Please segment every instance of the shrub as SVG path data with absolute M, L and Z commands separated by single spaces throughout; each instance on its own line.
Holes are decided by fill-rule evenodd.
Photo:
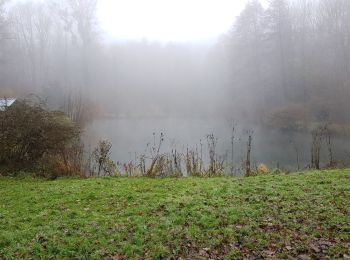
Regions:
M 89 161 L 90 175 L 93 176 L 112 176 L 116 175 L 117 171 L 117 168 L 115 164 L 110 157 L 111 153 L 112 144 L 107 140 L 101 140 L 103 141 L 99 141 L 99 143 L 92 153 Z
M 264 164 L 260 164 L 258 165 L 256 170 L 258 175 L 262 175 L 267 174 L 270 172 L 269 168 Z
M 68 155 L 73 148 L 75 149 L 80 141 L 80 128 L 71 122 L 64 113 L 55 111 L 49 111 L 42 102 L 31 102 L 25 100 L 18 101 L 12 106 L 4 111 L 0 112 L 0 164 L 16 169 L 51 168 L 46 170 L 53 170 L 49 163 L 43 163 L 47 159 L 55 158 L 57 160 L 67 168 L 71 159 Z

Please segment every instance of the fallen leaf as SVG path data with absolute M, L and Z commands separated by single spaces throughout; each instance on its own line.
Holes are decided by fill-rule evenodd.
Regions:
M 310 246 L 313 251 L 317 253 L 319 253 L 321 251 L 319 247 L 317 245 L 311 244 Z

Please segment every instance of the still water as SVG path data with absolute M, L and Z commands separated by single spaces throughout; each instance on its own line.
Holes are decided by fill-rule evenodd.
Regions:
M 214 134 L 217 139 L 217 145 L 216 150 L 217 154 L 225 158 L 228 163 L 234 162 L 238 167 L 245 160 L 247 145 L 247 130 L 253 130 L 252 155 L 252 162 L 254 166 L 262 162 L 272 169 L 278 167 L 289 170 L 305 169 L 310 163 L 311 134 L 304 132 L 285 132 L 278 130 L 235 122 L 235 127 L 232 157 L 232 144 L 233 120 L 225 118 L 210 118 L 206 117 L 198 118 L 158 118 L 105 118 L 94 121 L 87 129 L 85 133 L 89 151 L 97 144 L 99 139 L 107 139 L 113 143 L 111 158 L 116 162 L 124 163 L 133 161 L 142 154 L 149 154 L 149 144 L 154 144 L 154 135 L 156 144 L 158 143 L 160 134 L 164 133 L 164 141 L 160 149 L 160 153 L 169 153 L 174 148 L 180 153 L 186 153 L 187 148 L 203 150 L 203 159 L 208 160 L 208 151 L 207 134 Z M 349 163 L 350 141 L 334 137 L 333 144 L 335 159 Z M 323 165 L 328 162 L 327 150 L 325 144 L 321 154 Z

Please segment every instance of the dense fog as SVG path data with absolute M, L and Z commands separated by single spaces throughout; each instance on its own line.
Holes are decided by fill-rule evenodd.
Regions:
M 0 1 L 0 97 L 24 98 L 33 93 L 45 99 L 50 108 L 64 111 L 75 121 L 83 126 L 87 150 L 100 139 L 110 139 L 113 144 L 113 160 L 123 162 L 130 161 L 144 152 L 149 142 L 153 142 L 153 133 L 165 135 L 164 152 L 175 147 L 185 154 L 187 148 L 196 149 L 202 141 L 207 149 L 206 136 L 212 133 L 218 138 L 217 152 L 238 165 L 245 160 L 247 133 L 253 133 L 252 159 L 255 164 L 266 163 L 269 167 L 304 168 L 310 166 L 314 130 L 326 124 L 333 141 L 326 143 L 322 151 L 323 164 L 327 164 L 329 147 L 333 149 L 334 161 L 345 165 L 350 161 L 347 151 L 350 121 L 350 0 L 271 0 L 268 5 L 263 5 L 257 0 L 249 1 L 238 17 L 232 16 L 232 29 L 210 42 L 159 42 L 147 39 L 118 41 L 109 39 L 100 27 L 97 12 L 98 0 Z M 231 129 L 236 125 L 234 135 Z

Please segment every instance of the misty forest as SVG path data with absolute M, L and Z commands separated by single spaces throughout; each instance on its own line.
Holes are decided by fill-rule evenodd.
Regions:
M 343 0 L 301 1 L 273 1 L 265 8 L 257 1 L 249 1 L 235 21 L 231 30 L 211 43 L 164 43 L 144 40 L 119 42 L 105 40 L 96 15 L 97 7 L 96 0 L 66 1 L 36 1 L 9 3 L 2 1 L 1 26 L 1 97 L 27 99 L 31 95 L 38 96 L 50 110 L 62 111 L 75 123 L 80 126 L 85 155 L 92 152 L 100 140 L 108 140 L 112 146 L 109 152 L 122 173 L 130 166 L 128 172 L 134 174 L 143 173 L 139 163 L 145 159 L 148 165 L 157 157 L 175 157 L 175 151 L 185 166 L 188 157 L 196 157 L 194 168 L 210 163 L 210 149 L 214 153 L 213 158 L 223 173 L 238 173 L 245 168 L 248 138 L 251 134 L 251 167 L 264 164 L 271 168 L 293 170 L 347 165 L 350 161 L 350 149 L 347 151 L 350 120 L 350 106 L 348 100 L 350 96 L 350 49 L 348 23 L 350 19 L 350 4 Z M 152 147 L 157 150 L 161 138 L 159 154 L 151 154 Z
M 233 10 L 230 28 L 210 39 L 193 41 L 161 40 L 144 37 L 125 39 L 110 37 L 101 23 L 100 0 L 0 0 L 0 201 L 0 258 L 24 258 L 161 259 L 312 259 L 350 258 L 349 212 L 350 119 L 350 0 L 246 0 L 235 16 Z M 113 24 L 119 28 L 129 28 L 124 24 Z M 209 21 L 217 19 L 213 16 L 205 18 Z M 185 23 L 178 17 L 175 23 Z M 39 223 L 51 223 L 49 227 Z

